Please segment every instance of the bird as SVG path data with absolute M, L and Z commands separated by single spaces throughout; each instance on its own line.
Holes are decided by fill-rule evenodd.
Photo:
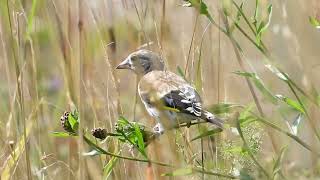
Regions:
M 139 83 L 138 84 L 138 93 L 145 108 L 149 115 L 154 118 L 157 122 L 153 129 L 156 133 L 161 134 L 168 130 L 178 128 L 180 124 L 185 123 L 189 124 L 194 120 L 200 119 L 212 123 L 220 129 L 223 129 L 223 121 L 213 114 L 202 107 L 202 101 L 196 89 L 183 78 L 176 74 L 167 70 L 162 57 L 157 53 L 146 49 L 142 49 L 131 53 L 115 69 L 127 69 L 132 71 L 137 75 Z

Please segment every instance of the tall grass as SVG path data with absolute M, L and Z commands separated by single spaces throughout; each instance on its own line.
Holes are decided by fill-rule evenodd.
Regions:
M 45 1 L 18 1 L 0 0 L 0 104 L 0 169 L 1 179 L 184 179 L 316 179 L 320 177 L 319 162 L 319 107 L 320 101 L 318 80 L 319 18 L 319 4 L 316 0 L 291 2 L 259 0 L 242 1 L 228 0 L 207 1 L 197 0 L 179 1 L 156 0 L 88 1 L 84 0 L 72 1 L 51 0 Z M 180 75 L 193 85 L 202 96 L 204 106 L 227 121 L 223 133 L 208 124 L 195 122 L 189 128 L 184 127 L 168 132 L 145 146 L 144 141 L 145 130 L 153 127 L 155 121 L 147 115 L 137 93 L 137 78 L 130 71 L 116 71 L 115 66 L 130 53 L 140 48 L 145 48 L 159 52 L 164 59 L 167 69 Z M 59 119 L 63 112 L 79 110 L 79 125 L 73 134 L 63 132 Z M 102 141 L 91 136 L 90 129 L 101 127 L 108 137 Z M 114 125 L 121 122 L 130 129 L 130 133 Z

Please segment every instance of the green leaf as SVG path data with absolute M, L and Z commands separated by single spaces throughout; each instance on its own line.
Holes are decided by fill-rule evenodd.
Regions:
M 257 89 L 261 90 L 260 91 L 271 103 L 276 104 L 278 103 L 277 99 L 265 86 L 262 81 L 257 75 L 258 74 L 246 72 L 237 71 L 233 73 L 235 73 L 235 74 L 246 77 L 250 78 L 254 81 L 253 82 L 257 88 Z
M 320 20 L 315 17 L 313 17 L 309 16 L 309 20 L 310 24 L 314 26 L 315 28 L 320 29 Z
M 138 147 L 143 155 L 143 156 L 147 157 L 146 153 L 145 152 L 145 147 L 144 143 L 143 136 L 138 125 L 139 124 L 134 124 L 136 137 L 137 137 L 138 145 Z
M 118 161 L 119 158 L 114 156 L 112 156 L 112 157 L 108 163 L 103 167 L 104 177 L 104 179 L 108 179 L 108 178 L 110 175 L 114 167 Z M 120 155 L 120 151 L 119 153 L 116 155 Z
M 270 4 L 267 9 L 268 13 L 268 18 L 266 22 L 262 20 L 260 23 L 260 24 L 257 30 L 257 35 L 258 33 L 261 37 L 261 33 L 265 31 L 268 27 L 270 25 L 272 14 L 272 9 L 273 9 L 271 4 Z
M 120 116 L 117 122 L 119 124 L 123 125 L 123 126 L 131 124 L 130 123 L 125 117 L 121 116 Z
M 203 0 L 189 0 L 187 1 L 191 4 L 188 4 L 188 7 L 193 7 L 201 14 L 207 16 L 207 18 L 211 21 L 213 20 L 212 17 L 209 12 L 207 6 Z
M 75 119 L 79 122 L 79 113 L 77 109 L 75 108 L 72 114 L 72 115 L 74 118 Z
M 103 154 L 105 154 L 100 151 L 96 149 L 94 149 L 89 152 L 83 153 L 81 154 L 84 156 L 94 156 Z
M 106 154 L 102 151 L 104 151 L 102 148 L 97 145 L 91 140 L 88 138 L 87 139 L 84 135 L 84 140 L 90 147 L 91 148 L 96 151 L 97 151 L 102 154 Z
M 68 119 L 69 122 L 73 131 L 77 132 L 79 124 L 78 120 L 72 115 L 74 114 L 69 114 Z
M 277 98 L 284 102 L 290 107 L 293 109 L 298 111 L 304 114 L 305 114 L 304 108 L 300 105 L 300 103 L 292 99 L 279 94 L 275 96 L 277 97 Z
M 184 176 L 192 174 L 193 172 L 192 168 L 180 168 L 182 169 L 178 169 L 170 173 L 166 173 L 161 175 L 162 176 Z
M 291 127 L 292 131 L 292 134 L 297 135 L 298 133 L 298 128 L 301 123 L 301 122 L 303 119 L 303 114 L 301 113 L 300 112 L 293 122 Z
M 66 137 L 75 136 L 75 135 L 65 132 L 52 132 L 52 135 L 56 137 Z
M 221 130 L 223 129 L 216 128 L 218 129 L 214 129 L 212 130 L 206 131 L 197 136 L 190 141 L 192 141 L 205 137 L 211 136 L 216 134 L 223 131 Z
M 304 88 L 299 87 L 289 76 L 289 75 L 278 68 L 270 64 L 267 64 L 266 67 L 280 79 L 287 83 L 287 84 L 293 93 L 295 93 L 293 87 L 295 88 L 302 94 L 311 101 L 317 104 L 317 102 L 315 102 L 313 98 L 308 95 L 303 89 Z

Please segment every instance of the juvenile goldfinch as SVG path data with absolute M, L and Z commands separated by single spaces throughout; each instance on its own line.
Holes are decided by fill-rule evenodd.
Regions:
M 199 118 L 212 123 L 222 129 L 223 127 L 223 122 L 213 114 L 202 108 L 202 104 L 200 96 L 196 91 L 189 83 L 179 76 L 166 70 L 165 69 L 164 63 L 160 56 L 156 53 L 148 50 L 139 50 L 132 53 L 122 62 L 117 67 L 117 69 L 129 69 L 138 75 L 139 80 L 138 91 L 141 99 L 149 115 L 156 119 L 158 123 L 154 128 L 155 132 L 162 134 L 164 130 L 168 130 L 179 127 L 180 123 L 189 123 L 193 120 L 199 119 Z

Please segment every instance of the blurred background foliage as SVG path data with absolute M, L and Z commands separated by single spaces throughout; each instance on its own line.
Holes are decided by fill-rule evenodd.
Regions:
M 219 179 L 224 178 L 211 173 L 219 173 L 242 179 L 320 179 L 319 144 L 319 109 L 320 43 L 319 21 L 320 1 L 259 0 L 237 1 L 225 0 L 190 1 L 170 0 L 106 0 L 97 1 L 32 0 L 0 0 L 0 167 L 1 179 L 100 179 L 104 178 L 117 179 Z M 214 132 L 211 126 L 203 124 L 172 131 L 162 136 L 146 148 L 147 158 L 175 166 L 170 167 L 149 163 L 122 159 L 107 155 L 94 156 L 82 154 L 91 150 L 82 138 L 56 138 L 51 132 L 62 131 L 59 120 L 64 111 L 78 109 L 81 118 L 79 128 L 84 133 L 93 128 L 102 127 L 111 132 L 115 130 L 114 125 L 121 115 L 131 121 L 136 121 L 152 128 L 155 122 L 146 113 L 136 91 L 137 79 L 131 72 L 115 71 L 115 67 L 130 53 L 140 48 L 147 48 L 162 54 L 169 70 L 182 75 L 199 90 L 205 106 L 226 119 L 227 129 L 221 133 Z M 101 141 L 93 141 L 106 150 L 121 156 L 143 157 L 135 148 L 111 138 Z M 239 118 L 232 119 L 237 112 L 241 113 Z

